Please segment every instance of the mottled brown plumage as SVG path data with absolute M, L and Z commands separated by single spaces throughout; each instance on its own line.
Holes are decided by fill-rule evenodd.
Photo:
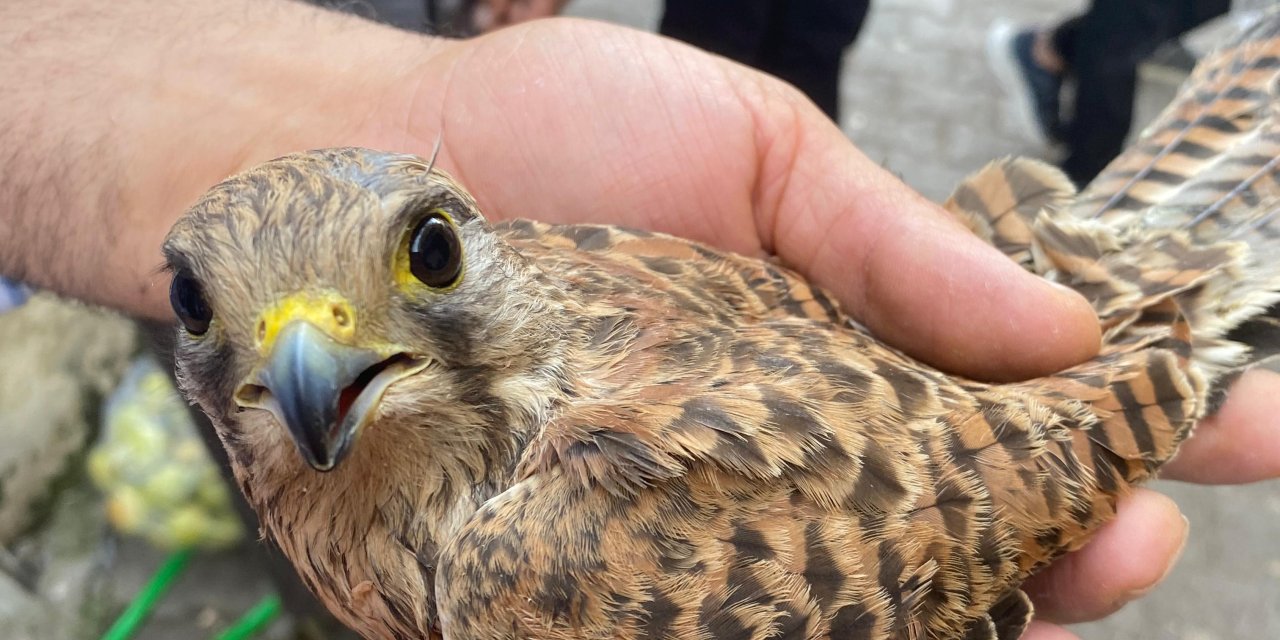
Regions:
M 1034 272 L 1077 288 L 1093 301 L 1107 329 L 1101 356 L 1056 376 L 996 386 L 941 373 L 883 344 L 842 313 L 833 298 L 781 267 L 662 235 L 600 226 L 485 222 L 464 189 L 417 158 L 356 149 L 323 150 L 275 160 L 216 186 L 174 227 L 166 245 L 184 330 L 177 358 L 185 391 L 213 417 L 246 495 L 308 585 L 348 624 L 370 638 L 869 638 L 1017 638 L 1031 615 L 1020 582 L 1055 557 L 1084 543 L 1129 487 L 1150 477 L 1207 409 L 1211 391 L 1280 344 L 1271 331 L 1278 270 L 1257 256 L 1274 247 L 1274 83 L 1280 52 L 1275 16 L 1210 61 L 1153 131 L 1080 196 L 1050 167 L 1018 160 L 995 163 L 964 184 L 946 206 L 982 236 Z M 449 270 L 449 238 L 460 239 L 461 274 Z M 434 215 L 437 236 L 420 235 Z

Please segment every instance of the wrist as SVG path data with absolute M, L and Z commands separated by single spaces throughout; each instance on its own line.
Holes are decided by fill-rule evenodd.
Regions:
M 161 260 L 159 245 L 173 220 L 208 187 L 252 164 L 293 151 L 324 146 L 349 145 L 401 147 L 410 103 L 405 79 L 453 45 L 292 2 L 147 3 L 123 1 L 109 11 L 73 13 L 54 3 L 17 8 L 11 30 L 0 29 L 0 42 L 19 54 L 0 66 L 23 89 L 12 103 L 0 106 L 0 143 L 16 151 L 0 181 L 0 202 L 9 219 L 0 221 L 0 270 L 42 287 L 137 314 L 168 319 L 167 279 L 155 271 Z
M 411 99 L 406 88 L 421 59 L 436 56 L 449 46 L 443 41 L 402 32 L 345 15 L 317 11 L 287 28 L 256 28 L 260 41 L 248 47 L 229 42 L 192 55 L 187 66 L 166 68 L 162 86 L 152 100 L 137 101 L 128 129 L 138 133 L 123 144 L 124 164 L 131 169 L 121 177 L 119 204 L 123 219 L 138 217 L 161 221 L 152 237 L 140 238 L 149 260 L 159 261 L 159 245 L 170 224 L 206 190 L 227 177 L 262 162 L 292 152 L 329 146 L 362 146 L 420 151 L 425 147 L 406 137 Z M 143 302 L 148 315 L 169 315 L 166 291 L 150 291 Z M 412 79 L 416 82 L 431 83 L 432 79 Z

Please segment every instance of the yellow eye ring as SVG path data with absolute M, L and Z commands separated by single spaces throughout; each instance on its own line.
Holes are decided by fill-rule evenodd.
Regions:
M 402 287 L 424 286 L 436 292 L 453 290 L 461 281 L 464 269 L 462 244 L 456 224 L 444 209 L 435 209 L 418 221 L 405 235 L 398 253 L 395 267 L 396 279 Z

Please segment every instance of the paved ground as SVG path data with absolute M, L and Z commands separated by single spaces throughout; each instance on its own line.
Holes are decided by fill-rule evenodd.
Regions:
M 1084 5 L 1078 0 L 999 0 L 983 3 L 954 0 L 875 0 L 865 31 L 848 58 L 842 86 L 844 132 L 871 157 L 902 176 L 906 182 L 934 199 L 943 199 L 958 180 L 990 160 L 1008 154 L 1046 155 L 1046 151 L 1022 142 L 1003 110 L 998 88 L 986 68 L 982 49 L 987 26 L 999 16 L 1021 21 L 1050 21 Z M 1077 627 L 1076 632 L 1086 639 L 1145 639 L 1224 640 L 1238 638 L 1280 638 L 1280 483 L 1248 487 L 1210 488 L 1168 483 L 1159 486 L 1176 498 L 1191 522 L 1192 538 L 1178 567 L 1156 592 L 1105 621 Z M 575 0 L 569 12 L 653 29 L 661 5 L 653 0 Z M 1172 96 L 1172 86 L 1145 81 L 1140 91 L 1139 119 L 1151 118 Z

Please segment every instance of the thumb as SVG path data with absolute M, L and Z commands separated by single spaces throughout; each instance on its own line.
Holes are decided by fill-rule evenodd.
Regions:
M 1082 296 L 1029 273 L 965 229 L 944 210 L 930 203 L 862 154 L 830 122 L 807 122 L 795 127 L 796 120 L 826 120 L 814 107 L 792 103 L 796 113 L 784 118 L 757 117 L 761 154 L 757 210 L 759 233 L 784 262 L 835 293 L 850 312 L 878 336 L 907 353 L 940 368 L 980 379 L 1001 381 L 1028 378 L 1061 370 L 1095 355 L 1100 343 L 1100 329 L 1094 312 Z M 792 123 L 771 131 L 771 123 Z

